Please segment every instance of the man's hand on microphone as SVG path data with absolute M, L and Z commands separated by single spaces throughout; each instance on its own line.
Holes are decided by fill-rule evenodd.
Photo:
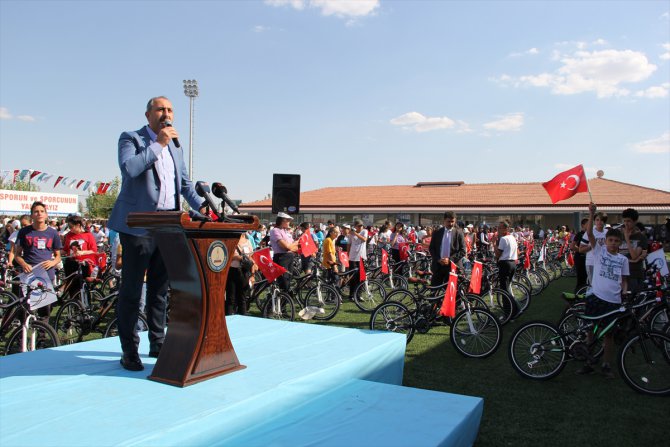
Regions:
M 177 139 L 179 135 L 174 127 L 163 127 L 157 135 L 157 141 L 161 146 L 166 147 L 172 139 Z

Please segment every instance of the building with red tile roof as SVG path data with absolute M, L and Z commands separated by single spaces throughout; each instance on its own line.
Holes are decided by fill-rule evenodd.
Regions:
M 541 182 L 527 183 L 488 183 L 470 184 L 460 181 L 424 182 L 411 185 L 328 187 L 301 193 L 298 221 L 324 222 L 331 220 L 338 222 L 349 222 L 359 217 L 368 224 L 379 224 L 387 220 L 408 222 L 425 225 L 441 224 L 442 213 L 447 210 L 455 211 L 461 221 L 474 223 L 493 222 L 508 218 L 512 223 L 540 226 L 545 228 L 565 224 L 573 227 L 586 212 L 590 200 L 588 193 L 580 193 L 567 200 L 553 205 Z M 602 178 L 589 179 L 589 186 L 594 202 L 617 221 L 622 210 L 631 207 L 639 210 L 641 222 L 654 225 L 664 223 L 666 217 L 670 217 L 670 192 Z M 262 220 L 274 220 L 271 213 L 272 199 L 240 204 L 241 211 L 259 215 Z

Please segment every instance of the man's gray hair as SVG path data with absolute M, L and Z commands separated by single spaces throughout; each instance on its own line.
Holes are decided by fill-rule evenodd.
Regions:
M 150 112 L 151 111 L 153 106 L 153 102 L 158 99 L 164 99 L 169 101 L 169 98 L 168 98 L 164 96 L 158 96 L 156 97 L 152 97 L 148 102 L 146 108 L 146 112 Z

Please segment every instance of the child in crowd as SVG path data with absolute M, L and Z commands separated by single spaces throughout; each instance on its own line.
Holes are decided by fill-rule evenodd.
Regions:
M 593 223 L 596 206 L 593 202 L 589 207 L 589 218 L 586 231 L 593 254 L 594 267 L 590 294 L 586 298 L 585 315 L 593 317 L 603 315 L 618 309 L 621 304 L 621 295 L 627 291 L 627 277 L 629 273 L 629 260 L 618 252 L 622 241 L 622 233 L 617 229 L 609 229 L 605 236 L 605 244 L 601 245 L 597 242 L 593 229 Z M 601 371 L 606 378 L 615 378 L 610 365 L 613 360 L 614 348 L 612 330 L 604 336 L 604 356 Z M 577 373 L 582 374 L 589 374 L 595 372 L 593 367 L 588 361 Z M 602 326 L 609 324 L 612 320 L 612 316 L 600 321 Z M 594 335 L 590 332 L 587 342 L 591 343 Z

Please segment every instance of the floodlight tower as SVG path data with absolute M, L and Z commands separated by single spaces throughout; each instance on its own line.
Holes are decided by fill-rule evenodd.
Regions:
M 198 98 L 199 92 L 197 80 L 184 80 L 183 82 L 185 95 L 189 98 L 189 107 L 190 110 L 189 115 L 189 177 L 193 182 L 193 127 L 194 105 L 194 101 L 197 96 Z

